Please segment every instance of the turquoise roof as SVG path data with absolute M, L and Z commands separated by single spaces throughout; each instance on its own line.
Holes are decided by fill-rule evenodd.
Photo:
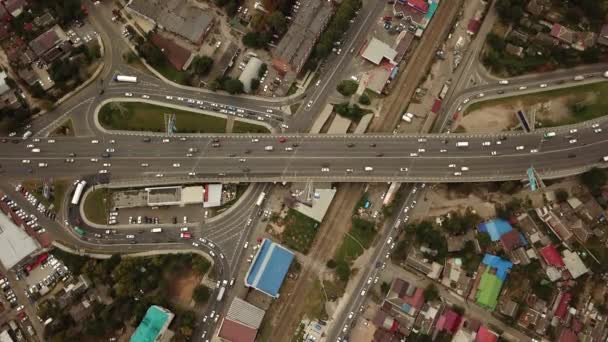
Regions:
M 131 342 L 152 342 L 156 341 L 157 337 L 161 334 L 173 317 L 173 314 L 159 306 L 153 305 L 147 310 L 146 314 L 130 339 Z

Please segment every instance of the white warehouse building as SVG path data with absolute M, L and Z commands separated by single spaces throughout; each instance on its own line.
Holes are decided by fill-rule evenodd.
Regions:
M 252 79 L 258 79 L 258 73 L 262 65 L 263 64 L 261 60 L 255 57 L 251 57 L 248 62 L 244 69 L 239 77 L 239 81 L 243 83 L 245 92 L 250 94 L 251 90 Z

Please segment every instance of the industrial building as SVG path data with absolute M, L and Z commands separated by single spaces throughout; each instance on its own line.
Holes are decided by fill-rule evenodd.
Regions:
M 278 298 L 280 288 L 287 274 L 294 257 L 294 253 L 279 244 L 275 243 L 268 239 L 264 239 L 254 258 L 248 271 L 245 277 L 245 286 L 253 288 L 273 298 Z
M 243 83 L 245 93 L 249 93 L 253 90 L 251 86 L 253 79 L 259 79 L 258 73 L 263 63 L 259 58 L 253 57 L 249 59 L 247 64 L 238 79 Z
M 218 335 L 223 341 L 240 342 L 254 342 L 259 328 L 265 314 L 265 311 L 237 297 L 236 296 L 231 304 L 227 314 L 220 326 Z
M 40 250 L 40 246 L 38 242 L 27 234 L 24 229 L 18 226 L 5 215 L 4 213 L 0 212 L 0 262 L 6 270 L 10 269 L 17 265 L 24 259 L 33 255 Z

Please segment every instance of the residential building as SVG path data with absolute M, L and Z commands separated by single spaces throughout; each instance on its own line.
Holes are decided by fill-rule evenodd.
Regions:
M 439 318 L 436 325 L 436 330 L 442 332 L 446 332 L 453 335 L 459 328 L 462 321 L 462 317 L 457 313 L 451 309 L 446 309 Z
M 170 340 L 173 333 L 167 329 L 175 315 L 170 311 L 162 307 L 153 304 L 147 311 L 144 317 L 130 339 L 130 342 L 168 341 Z
M 25 7 L 27 3 L 26 0 L 3 0 L 2 5 L 11 16 L 16 18 L 22 14 Z
M 297 13 L 288 30 L 272 54 L 273 56 L 272 65 L 280 74 L 284 75 L 288 73 L 297 74 L 301 71 L 318 39 L 328 23 L 333 11 L 331 4 L 323 0 L 311 0 L 302 3 L 298 13 Z
M 458 258 L 448 258 L 446 261 L 441 282 L 443 285 L 448 287 L 452 289 L 459 295 L 463 297 L 467 297 L 471 288 L 472 284 L 472 278 L 467 276 L 466 272 L 462 267 L 462 259 Z
M 151 43 L 158 47 L 162 52 L 165 56 L 171 65 L 177 70 L 186 70 L 190 65 L 192 61 L 194 56 L 190 50 L 178 44 L 175 40 L 166 38 L 156 33 L 151 33 L 149 37 Z
M 151 22 L 163 30 L 167 31 L 183 38 L 196 45 L 200 45 L 211 28 L 213 23 L 212 15 L 204 11 L 200 8 L 192 4 L 188 4 L 188 0 L 131 0 L 125 8 L 130 12 L 143 18 Z
M 65 32 L 57 24 L 34 39 L 29 44 L 29 46 L 37 58 L 41 58 L 47 63 L 51 63 L 56 59 L 66 54 L 72 50 L 72 46 Z
M 384 301 L 391 304 L 392 308 L 391 310 L 397 314 L 403 314 L 415 317 L 424 304 L 424 289 L 415 286 L 399 278 L 395 278 L 387 295 Z
M 565 267 L 569 272 L 573 279 L 576 279 L 581 276 L 589 272 L 589 270 L 581 259 L 578 254 L 567 249 L 563 251 L 563 260 Z
M 557 23 L 555 23 L 551 29 L 550 35 L 567 44 L 570 45 L 574 43 L 575 39 L 575 32 L 568 28 Z
M 600 31 L 598 36 L 597 43 L 601 45 L 608 46 L 608 23 L 607 23 L 603 25 Z

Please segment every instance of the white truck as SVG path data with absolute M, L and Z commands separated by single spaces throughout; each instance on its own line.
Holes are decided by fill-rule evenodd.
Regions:
M 465 141 L 461 141 L 456 143 L 456 147 L 461 148 L 465 148 L 469 146 L 469 142 Z

